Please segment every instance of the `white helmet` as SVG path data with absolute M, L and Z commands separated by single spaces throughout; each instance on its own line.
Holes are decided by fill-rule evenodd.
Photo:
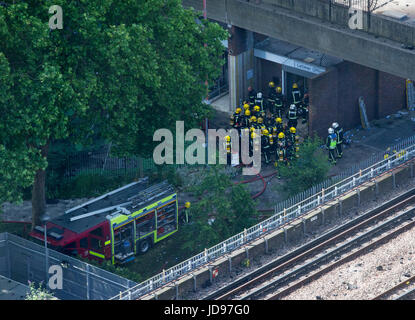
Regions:
M 257 93 L 257 98 L 260 99 L 262 98 L 262 93 L 260 92 Z
M 334 133 L 334 129 L 333 128 L 329 128 L 328 131 L 329 134 L 333 134 Z
M 291 104 L 290 109 L 293 110 L 297 107 L 296 106 L 295 104 Z
M 336 122 L 335 121 L 332 125 L 333 128 L 335 129 L 339 127 L 339 124 Z

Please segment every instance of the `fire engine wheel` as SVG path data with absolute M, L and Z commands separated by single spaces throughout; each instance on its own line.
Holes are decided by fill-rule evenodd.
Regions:
M 143 254 L 147 252 L 151 247 L 152 243 L 150 239 L 151 238 L 146 238 L 142 240 L 138 243 L 137 252 L 138 250 L 139 254 Z

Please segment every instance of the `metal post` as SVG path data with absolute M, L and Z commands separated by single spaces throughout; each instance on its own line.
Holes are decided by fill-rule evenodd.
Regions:
M 90 300 L 90 289 L 89 272 L 90 274 L 89 269 L 89 264 L 86 264 L 86 299 L 89 300 Z
M 45 256 L 45 284 L 46 286 L 48 282 L 49 272 L 49 266 L 48 268 L 49 262 L 49 257 L 47 243 L 47 234 L 46 223 L 44 226 L 44 238 Z

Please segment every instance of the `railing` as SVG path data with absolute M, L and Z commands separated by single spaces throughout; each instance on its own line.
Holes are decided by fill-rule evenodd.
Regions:
M 398 152 L 383 160 L 383 154 L 379 154 L 364 161 L 336 177 L 328 180 L 290 199 L 275 207 L 275 214 L 269 218 L 240 233 L 193 257 L 163 272 L 112 298 L 121 300 L 136 299 L 198 268 L 236 249 L 293 220 L 327 202 L 334 199 L 381 174 L 386 172 L 402 164 L 415 157 L 415 135 L 394 146 L 391 150 L 397 150 Z

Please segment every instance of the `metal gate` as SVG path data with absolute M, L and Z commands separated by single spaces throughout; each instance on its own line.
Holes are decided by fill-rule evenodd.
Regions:
M 30 282 L 34 282 L 37 284 L 43 283 L 42 287 L 46 287 L 48 291 L 52 292 L 55 297 L 65 300 L 106 300 L 129 288 L 133 287 L 136 283 L 124 278 L 99 268 L 53 250 L 45 248 L 35 243 L 9 233 L 0 233 L 0 274 L 13 280 L 26 285 Z M 62 270 L 62 288 L 53 290 L 48 287 L 50 277 L 49 270 L 50 266 L 56 266 Z

